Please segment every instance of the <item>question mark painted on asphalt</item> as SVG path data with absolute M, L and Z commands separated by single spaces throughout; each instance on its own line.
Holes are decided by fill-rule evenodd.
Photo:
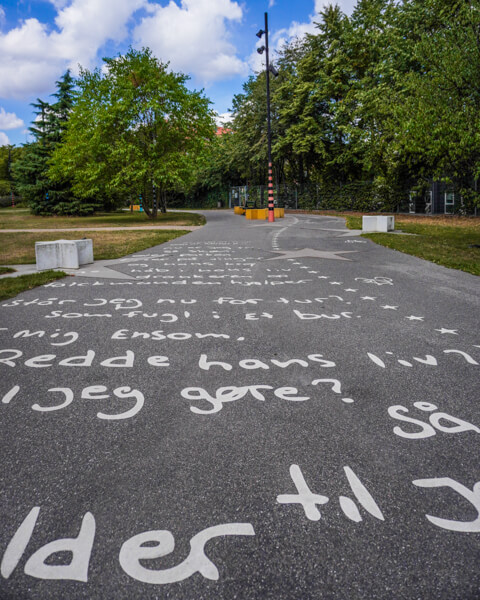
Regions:
M 320 383 L 329 383 L 333 384 L 331 388 L 333 392 L 337 394 L 341 394 L 341 383 L 339 380 L 335 379 L 317 379 L 312 381 L 312 385 L 316 385 Z M 351 398 L 342 398 L 342 401 L 346 403 L 352 403 L 355 401 Z

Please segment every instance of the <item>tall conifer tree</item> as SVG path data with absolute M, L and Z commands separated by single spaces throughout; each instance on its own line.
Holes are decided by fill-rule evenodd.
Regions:
M 14 164 L 15 176 L 19 193 L 29 204 L 33 213 L 41 215 L 56 214 L 80 214 L 94 210 L 90 206 L 84 207 L 71 195 L 71 183 L 67 180 L 53 183 L 50 179 L 48 172 L 51 157 L 56 147 L 62 143 L 62 138 L 69 118 L 69 114 L 75 102 L 75 82 L 68 70 L 56 83 L 57 90 L 53 95 L 57 102 L 49 103 L 39 99 L 32 104 L 36 117 L 29 130 L 34 138 L 33 142 L 25 145 L 22 158 Z

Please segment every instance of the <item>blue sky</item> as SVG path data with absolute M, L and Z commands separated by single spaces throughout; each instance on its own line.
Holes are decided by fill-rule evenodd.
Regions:
M 159 0 L 0 0 L 0 145 L 9 144 L 21 145 L 29 140 L 27 128 L 34 117 L 30 103 L 39 97 L 48 101 L 58 79 L 70 67 L 75 74 L 79 64 L 88 68 L 100 67 L 102 57 L 122 53 L 131 45 L 136 48 L 147 46 L 164 62 L 170 62 L 171 68 L 191 75 L 190 87 L 204 90 L 219 115 L 227 114 L 234 94 L 239 93 L 246 78 L 261 66 L 262 57 L 255 52 L 258 39 L 255 34 L 264 24 L 264 11 L 269 13 L 270 46 L 273 50 L 287 40 L 313 31 L 317 14 L 330 0 Z M 351 14 L 356 0 L 336 0 L 345 14 Z

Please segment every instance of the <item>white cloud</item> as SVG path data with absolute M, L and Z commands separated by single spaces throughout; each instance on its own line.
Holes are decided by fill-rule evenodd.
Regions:
M 165 7 L 150 4 L 148 8 L 151 15 L 144 18 L 134 31 L 133 38 L 139 44 L 150 47 L 155 55 L 164 62 L 169 62 L 173 70 L 189 73 L 203 83 L 207 83 L 247 73 L 247 64 L 236 55 L 236 49 L 229 40 L 228 23 L 241 21 L 244 12 L 237 2 L 230 0 L 182 0 L 180 6 L 172 0 Z
M 146 4 L 145 0 L 74 0 L 66 6 L 66 0 L 51 0 L 58 11 L 55 21 L 56 28 L 52 30 L 35 18 L 25 20 L 18 27 L 0 35 L 0 96 L 22 98 L 35 94 L 40 94 L 50 89 L 53 81 L 57 78 L 69 67 L 75 72 L 79 63 L 86 67 L 90 67 L 94 64 L 99 48 L 109 40 L 120 42 L 128 36 L 127 24 L 134 12 Z
M 9 144 L 9 139 L 7 135 L 4 132 L 0 131 L 0 146 L 10 145 Z
M 132 15 L 145 4 L 144 0 L 87 0 L 73 0 L 72 4 L 60 10 L 55 20 L 60 33 L 51 35 L 56 51 L 70 61 L 69 66 L 75 68 L 78 61 L 84 66 L 91 66 L 96 56 L 98 50 L 107 40 L 122 41 L 128 36 L 127 23 Z
M 2 27 L 6 21 L 6 14 L 4 9 L 0 4 L 0 27 Z
M 0 107 L 0 129 L 8 130 L 22 127 L 24 124 L 23 120 L 19 118 L 13 113 L 7 113 L 3 107 Z
M 354 8 L 357 3 L 357 0 L 315 0 L 315 11 L 316 15 L 326 7 L 332 4 L 336 4 L 340 7 L 341 11 L 349 16 L 352 14 Z
M 217 113 L 215 116 L 216 126 L 220 127 L 231 122 L 233 120 L 233 116 L 232 113 L 226 112 L 224 113 Z
M 288 42 L 297 38 L 299 39 L 304 37 L 308 34 L 313 34 L 318 31 L 313 20 L 317 18 L 312 14 L 310 22 L 304 23 L 299 23 L 295 21 L 292 22 L 289 27 L 275 32 L 272 37 L 272 45 L 275 50 L 278 50 Z
M 57 9 L 57 11 L 62 9 L 69 4 L 69 0 L 50 0 L 51 4 Z

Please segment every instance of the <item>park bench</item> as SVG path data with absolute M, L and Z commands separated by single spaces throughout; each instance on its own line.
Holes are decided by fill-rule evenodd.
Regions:
M 77 269 L 83 265 L 94 262 L 93 253 L 93 244 L 91 239 L 81 239 L 79 240 L 58 240 L 46 242 L 35 242 L 36 266 L 38 271 L 59 268 Z

